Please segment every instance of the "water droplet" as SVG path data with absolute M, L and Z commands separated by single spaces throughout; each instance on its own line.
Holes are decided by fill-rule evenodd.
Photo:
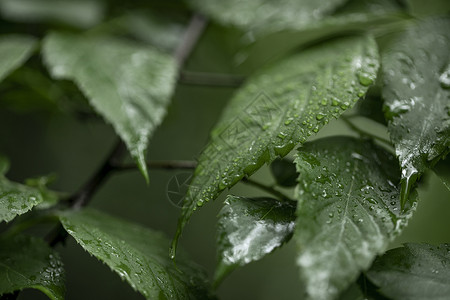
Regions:
M 364 86 L 369 86 L 373 84 L 374 80 L 373 76 L 370 74 L 364 72 L 360 72 L 358 77 L 360 84 L 362 84 Z
M 326 115 L 322 113 L 318 113 L 316 116 L 317 121 L 318 120 L 322 120 Z
M 447 69 L 447 70 L 443 72 L 439 78 L 439 81 L 442 88 L 446 89 L 450 89 L 450 68 Z

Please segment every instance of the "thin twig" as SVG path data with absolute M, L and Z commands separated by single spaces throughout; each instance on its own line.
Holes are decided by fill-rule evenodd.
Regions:
M 92 198 L 93 195 L 108 177 L 114 169 L 114 167 L 123 156 L 126 149 L 123 142 L 119 141 L 110 153 L 105 161 L 95 174 L 91 177 L 81 189 L 70 197 L 68 200 L 69 207 L 74 209 L 86 206 Z M 53 247 L 60 243 L 65 241 L 68 235 L 60 223 L 47 235 L 46 240 L 48 241 L 49 245 Z
M 244 177 L 241 181 L 245 183 L 254 186 L 271 194 L 276 197 L 280 200 L 283 201 L 291 202 L 294 200 L 292 200 L 287 196 L 280 192 L 274 189 L 273 187 L 267 186 L 263 184 L 248 178 Z
M 194 161 L 176 160 L 166 160 L 162 161 L 151 161 L 147 163 L 147 167 L 150 169 L 195 169 L 197 165 L 198 164 Z M 136 170 L 136 165 L 134 164 L 129 164 L 125 165 L 114 165 L 113 168 L 114 171 L 119 171 Z
M 241 86 L 245 80 L 245 76 L 226 74 L 209 73 L 201 72 L 185 71 L 181 71 L 179 79 L 179 83 L 189 85 L 194 85 L 214 87 L 227 87 L 236 88 Z
M 174 56 L 180 68 L 183 66 L 186 60 L 189 56 L 199 39 L 207 25 L 207 19 L 203 16 L 199 14 L 194 14 L 183 36 L 180 44 L 175 51 Z
M 392 147 L 392 143 L 390 141 L 372 134 L 366 131 L 365 131 L 358 127 L 350 121 L 347 117 L 343 116 L 341 116 L 341 118 L 348 127 L 362 136 L 364 136 L 372 138 L 384 143 L 391 147 Z

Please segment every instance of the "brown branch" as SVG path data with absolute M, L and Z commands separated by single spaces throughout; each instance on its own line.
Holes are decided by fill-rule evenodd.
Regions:
M 179 68 L 181 68 L 197 43 L 207 25 L 207 19 L 203 16 L 199 14 L 194 14 L 182 38 L 182 41 L 176 49 L 174 55 L 175 58 L 178 63 Z

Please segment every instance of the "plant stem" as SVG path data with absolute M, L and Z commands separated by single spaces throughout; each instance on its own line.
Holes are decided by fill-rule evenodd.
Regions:
M 147 163 L 147 167 L 150 169 L 195 169 L 196 165 L 198 164 L 194 161 L 174 160 L 164 160 L 160 161 L 151 161 Z M 113 171 L 122 171 L 133 170 L 137 169 L 135 164 L 129 164 L 127 165 L 114 165 L 113 167 Z
M 175 51 L 174 56 L 177 62 L 179 67 L 181 68 L 197 43 L 205 28 L 207 24 L 207 19 L 203 16 L 199 14 L 194 14 L 182 38 L 182 40 L 179 46 Z
M 93 195 L 114 169 L 114 167 L 123 156 L 125 152 L 126 148 L 123 142 L 119 140 L 102 165 L 94 175 L 83 185 L 81 189 L 71 196 L 68 200 L 69 208 L 78 209 L 87 205 L 91 200 Z M 46 239 L 51 247 L 56 246 L 59 242 L 64 242 L 68 235 L 61 224 L 59 224 L 47 235 Z
M 350 121 L 347 117 L 343 116 L 341 116 L 342 121 L 344 121 L 347 126 L 352 130 L 356 132 L 361 136 L 364 136 L 372 138 L 384 143 L 391 147 L 392 147 L 392 143 L 390 141 L 372 134 L 366 131 L 365 131 L 358 127 Z
M 245 80 L 245 76 L 227 74 L 207 73 L 203 72 L 181 71 L 179 79 L 179 83 L 189 85 L 194 85 L 214 87 L 227 87 L 236 88 L 241 86 Z
M 242 180 L 242 182 L 256 187 L 269 193 L 276 197 L 282 201 L 291 202 L 294 200 L 292 200 L 287 196 L 271 187 L 258 182 L 253 180 L 249 178 L 244 177 Z

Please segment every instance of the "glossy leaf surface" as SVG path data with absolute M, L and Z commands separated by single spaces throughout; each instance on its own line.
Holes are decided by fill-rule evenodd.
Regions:
M 9 222 L 17 216 L 25 213 L 43 201 L 43 197 L 38 189 L 14 182 L 8 180 L 4 175 L 8 170 L 9 166 L 9 162 L 4 156 L 0 155 L 0 222 L 4 221 Z
M 345 137 L 330 137 L 306 144 L 300 149 L 296 161 L 299 173 L 299 182 L 296 195 L 298 200 L 296 230 L 294 236 L 299 249 L 297 263 L 300 268 L 301 279 L 305 282 L 310 299 L 333 299 L 350 285 L 358 276 L 360 271 L 368 268 L 377 254 L 382 253 L 393 239 L 407 223 L 415 207 L 415 200 L 409 200 L 406 210 L 402 211 L 400 205 L 400 190 L 398 186 L 400 176 L 395 157 L 383 149 L 368 141 Z
M 212 131 L 210 141 L 199 158 L 199 163 L 187 193 L 175 240 L 179 237 L 181 230 L 196 208 L 208 201 L 213 200 L 226 188 L 232 186 L 246 175 L 251 175 L 265 163 L 269 163 L 279 156 L 283 157 L 291 151 L 295 145 L 303 142 L 310 136 L 316 133 L 332 118 L 337 118 L 347 109 L 353 106 L 375 80 L 378 67 L 378 54 L 375 41 L 368 37 L 352 37 L 329 42 L 309 49 L 268 67 L 252 77 L 236 94 L 225 109 L 219 122 Z
M 224 24 L 237 26 L 246 29 L 253 29 L 267 31 L 275 31 L 279 29 L 294 27 L 301 27 L 322 18 L 347 1 L 345 0 L 282 0 L 278 1 L 262 0 L 249 0 L 245 1 L 235 0 L 190 0 L 189 2 L 197 9 Z
M 13 71 L 25 62 L 29 57 L 32 53 L 35 46 L 35 39 L 31 37 L 26 36 L 12 35 L 8 35 L 4 36 L 0 36 L 0 82 Z
M 402 172 L 402 202 L 406 201 L 408 191 L 422 173 L 442 156 L 449 151 L 450 141 L 450 33 L 450 19 L 437 19 L 423 22 L 412 28 L 401 36 L 390 51 L 383 57 L 383 70 L 384 84 L 383 95 L 386 107 L 385 115 L 388 122 L 388 128 L 401 164 Z
M 65 34 L 53 33 L 46 37 L 43 48 L 44 59 L 53 77 L 59 79 L 69 79 L 74 81 L 85 94 L 96 111 L 112 124 L 118 134 L 127 146 L 146 179 L 148 179 L 145 156 L 149 138 L 156 127 L 161 123 L 175 85 L 176 65 L 173 58 L 154 49 L 115 39 L 97 37 L 93 38 Z
M 426 244 L 405 244 L 404 247 L 394 249 L 389 251 L 382 256 L 376 259 L 372 267 L 367 273 L 367 277 L 375 284 L 379 287 L 379 291 L 386 296 L 392 299 L 414 300 L 425 299 L 435 300 L 440 299 L 448 299 L 450 292 L 450 244 L 442 244 L 438 246 L 434 246 Z
M 294 229 L 295 213 L 296 203 L 282 203 L 277 200 L 268 198 L 256 198 L 252 199 L 229 195 L 226 200 L 222 209 L 219 214 L 217 241 L 219 261 L 215 276 L 216 283 L 238 266 L 243 266 L 253 261 L 259 260 L 276 249 L 281 246 L 291 238 Z
M 2 0 L 0 3 L 0 11 L 3 17 L 10 20 L 31 23 L 47 21 L 52 22 L 57 22 L 81 28 L 88 28 L 98 23 L 102 20 L 104 11 L 104 5 L 102 1 L 90 0 Z
M 204 274 L 198 266 L 185 257 L 175 266 L 168 256 L 167 249 L 169 242 L 161 233 L 109 216 L 91 209 L 61 215 L 60 220 L 67 231 L 88 252 L 106 264 L 124 280 L 148 299 L 208 299 L 207 287 Z
M 44 293 L 50 298 L 56 300 L 60 300 L 64 299 L 65 290 L 64 281 L 64 272 L 63 265 L 58 254 L 52 249 L 42 240 L 35 238 L 19 235 L 9 239 L 0 238 L 0 295 L 6 294 L 21 290 L 28 288 L 38 289 Z

